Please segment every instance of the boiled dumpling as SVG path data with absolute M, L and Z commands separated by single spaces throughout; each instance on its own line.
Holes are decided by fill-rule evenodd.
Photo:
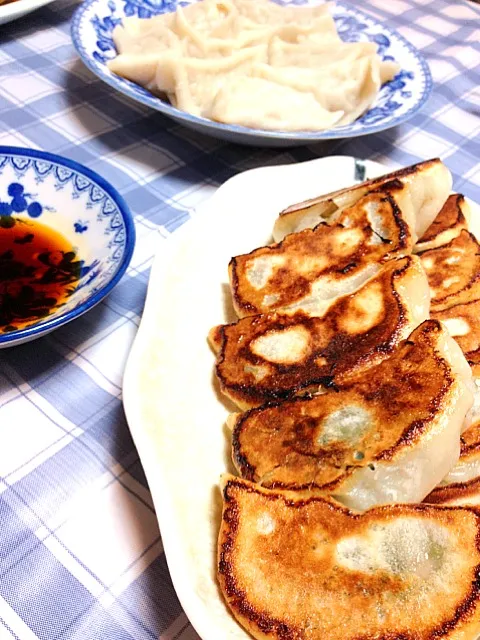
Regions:
M 265 79 L 240 75 L 235 75 L 226 79 L 221 85 L 213 101 L 210 111 L 206 112 L 206 116 L 223 123 L 242 125 L 248 127 L 257 127 L 261 125 L 263 129 L 280 130 L 321 130 L 330 128 L 341 120 L 345 111 L 337 110 L 327 110 L 317 101 L 311 92 L 300 91 L 290 86 Z
M 118 56 L 107 63 L 110 71 L 139 84 L 155 94 L 169 97 L 174 106 L 191 114 L 230 124 L 237 124 L 253 128 L 293 131 L 319 131 L 352 122 L 370 107 L 383 83 L 391 79 L 399 69 L 394 63 L 381 61 L 374 43 L 344 43 L 340 38 L 327 5 L 312 7 L 284 7 L 270 0 L 201 0 L 186 7 L 178 6 L 176 11 L 148 19 L 128 18 L 112 32 Z

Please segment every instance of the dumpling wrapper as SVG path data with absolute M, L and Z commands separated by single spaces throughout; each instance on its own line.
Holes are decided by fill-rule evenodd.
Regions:
M 344 114 L 342 110 L 330 111 L 326 109 L 317 101 L 312 93 L 303 91 L 265 79 L 240 75 L 234 75 L 223 81 L 214 99 L 210 110 L 205 112 L 205 116 L 220 122 L 270 130 L 296 131 L 301 130 L 324 130 L 330 128 L 339 122 Z
M 270 0 L 232 0 L 232 3 L 240 14 L 256 24 L 267 24 L 284 25 L 288 24 L 307 25 L 319 19 L 330 18 L 329 28 L 325 27 L 325 31 L 331 30 L 336 32 L 335 24 L 329 13 L 329 4 L 327 3 L 312 7 L 291 7 L 278 5 Z
M 328 499 L 300 493 L 267 490 L 255 484 L 230 476 L 223 476 L 222 481 L 224 505 L 218 544 L 218 577 L 222 593 L 234 617 L 257 640 L 358 640 L 362 639 L 473 640 L 480 632 L 480 592 L 478 582 L 480 571 L 480 513 L 478 509 L 462 507 L 446 508 L 434 505 L 390 505 L 373 509 L 363 514 L 357 514 Z
M 257 45 L 239 51 L 229 56 L 216 60 L 189 58 L 172 62 L 174 66 L 173 72 L 175 79 L 176 106 L 190 113 L 205 117 L 211 117 L 212 106 L 218 93 L 231 76 L 238 76 L 244 74 L 248 74 L 254 61 L 265 58 L 266 52 L 266 45 Z M 164 72 L 160 64 L 157 71 L 158 83 Z
M 335 120 L 335 124 L 342 125 L 353 121 L 368 109 L 375 99 L 381 85 L 380 80 L 380 59 L 376 56 L 371 55 L 352 60 L 345 58 L 337 63 L 323 67 L 318 70 L 314 68 L 298 68 L 294 66 L 282 67 L 275 67 L 265 64 L 255 65 L 252 70 L 253 75 L 312 95 L 325 110 L 331 113 L 344 112 L 340 119 Z
M 468 303 L 480 299 L 480 245 L 473 234 L 464 229 L 447 244 L 418 253 L 428 277 L 432 296 L 432 312 L 436 313 L 457 305 Z
M 460 453 L 460 435 L 473 402 L 472 372 L 460 348 L 439 321 L 426 320 L 404 341 L 391 356 L 376 366 L 353 376 L 333 390 L 314 396 L 266 406 L 241 414 L 233 414 L 231 421 L 233 427 L 232 450 L 233 460 L 242 477 L 274 489 L 309 490 L 329 495 L 351 508 L 359 510 L 393 502 L 413 503 L 422 501 L 456 464 Z
M 288 234 L 298 232 L 308 228 L 312 228 L 322 222 L 341 220 L 343 211 L 354 205 L 370 191 L 383 189 L 387 192 L 394 192 L 399 206 L 412 232 L 416 242 L 426 231 L 444 205 L 452 186 L 452 176 L 447 167 L 438 159 L 431 159 L 387 174 L 383 176 L 299 203 L 292 205 L 280 213 L 273 228 L 273 237 L 276 242 L 283 240 Z
M 111 72 L 143 86 L 156 95 L 167 95 L 176 107 L 189 113 L 221 122 L 268 130 L 306 131 L 320 131 L 353 121 L 369 108 L 383 83 L 394 75 L 397 67 L 381 62 L 373 43 L 342 43 L 326 4 L 316 7 L 282 7 L 269 0 L 204 0 L 149 19 L 127 18 L 112 33 L 119 56 L 106 64 Z M 195 59 L 206 63 L 205 67 L 194 65 Z M 269 56 L 274 60 L 279 69 L 269 65 Z M 252 51 L 261 49 L 262 53 L 253 55 Z M 263 64 L 256 68 L 254 62 Z
M 140 56 L 126 53 L 120 55 L 107 63 L 108 68 L 114 73 L 146 88 L 155 94 L 172 93 L 175 91 L 177 81 L 176 76 L 176 71 L 182 55 L 174 50 L 159 54 L 154 53 Z
M 179 42 L 178 38 L 171 28 L 173 21 L 173 14 L 165 13 L 151 18 L 147 20 L 134 17 L 129 17 L 124 19 L 122 24 L 115 27 L 112 33 L 112 38 L 114 42 L 116 49 L 119 54 L 141 55 L 160 53 L 169 49 L 173 44 Z
M 455 467 L 450 471 L 439 485 L 425 498 L 424 502 L 437 504 L 454 505 L 473 505 L 480 506 L 480 421 L 473 424 L 462 434 L 460 459 Z
M 318 391 L 320 386 L 330 387 L 341 385 L 346 379 L 379 363 L 396 349 L 400 341 L 406 338 L 416 326 L 428 318 L 430 300 L 428 282 L 418 258 L 411 256 L 398 260 L 389 260 L 381 272 L 354 293 L 341 296 L 318 317 L 310 317 L 300 313 L 289 316 L 278 314 L 250 316 L 231 324 L 214 327 L 209 334 L 209 341 L 217 356 L 215 369 L 221 391 L 241 408 L 245 409 Z
M 292 43 L 278 36 L 273 36 L 269 43 L 268 54 L 268 63 L 274 67 L 299 67 L 303 69 L 311 69 L 317 72 L 325 66 L 345 61 L 350 63 L 359 58 L 371 56 L 377 53 L 377 44 L 370 42 L 344 43 L 340 46 L 332 46 L 332 41 L 329 36 L 322 36 L 322 42 L 312 42 L 308 40 Z
M 279 243 L 258 248 L 248 253 L 233 257 L 229 264 L 229 276 L 234 308 L 239 317 L 277 311 L 283 314 L 292 314 L 301 311 L 313 316 L 323 313 L 338 297 L 355 291 L 379 270 L 381 266 L 394 258 L 411 253 L 413 242 L 413 221 L 399 205 L 398 192 L 390 193 L 379 190 L 369 192 L 354 205 L 344 210 L 338 220 L 330 224 L 322 223 L 313 228 L 288 235 Z
M 469 230 L 469 225 L 472 214 L 469 202 L 460 194 L 451 194 L 447 199 L 435 219 L 416 244 L 413 250 L 414 253 L 419 253 L 445 245 L 458 236 L 462 230 Z

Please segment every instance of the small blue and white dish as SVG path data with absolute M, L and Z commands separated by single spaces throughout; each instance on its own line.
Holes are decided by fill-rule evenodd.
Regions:
M 110 72 L 105 63 L 117 54 L 112 37 L 113 29 L 126 17 L 134 16 L 148 18 L 158 14 L 176 10 L 177 5 L 187 5 L 199 0 L 85 0 L 76 11 L 72 22 L 71 31 L 73 42 L 82 60 L 91 71 L 108 84 L 134 100 L 157 110 L 192 129 L 227 141 L 258 146 L 285 147 L 325 140 L 360 136 L 384 130 L 402 123 L 414 115 L 426 101 L 432 88 L 432 79 L 428 65 L 416 48 L 399 34 L 389 29 L 385 25 L 340 1 L 331 9 L 340 37 L 346 42 L 371 41 L 377 43 L 379 53 L 383 59 L 396 61 L 402 69 L 393 80 L 383 86 L 373 106 L 360 118 L 352 124 L 323 131 L 288 132 L 253 129 L 242 126 L 219 123 L 181 111 L 143 88 Z M 281 5 L 310 5 L 319 4 L 319 0 L 276 0 Z
M 72 160 L 35 150 L 0 146 L 0 348 L 20 344 L 37 338 L 76 318 L 90 309 L 104 298 L 118 282 L 128 267 L 135 243 L 135 232 L 133 220 L 127 205 L 115 189 L 100 176 Z M 50 233 L 51 238 L 63 239 L 68 251 L 55 251 L 49 247 L 46 239 Z M 47 285 L 62 288 L 62 297 L 54 298 L 51 293 L 45 293 Z M 31 267 L 30 258 L 35 259 L 37 267 Z M 6 231 L 18 234 L 14 238 Z

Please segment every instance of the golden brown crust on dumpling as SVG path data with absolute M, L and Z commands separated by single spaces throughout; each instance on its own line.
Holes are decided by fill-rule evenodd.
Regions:
M 364 509 L 363 501 L 369 506 L 383 502 L 411 502 L 422 499 L 444 476 L 458 459 L 458 442 L 465 415 L 472 403 L 471 374 L 458 347 L 452 352 L 453 340 L 438 321 L 427 320 L 404 341 L 390 357 L 375 367 L 345 383 L 338 389 L 306 399 L 298 399 L 252 410 L 237 416 L 233 431 L 232 444 L 233 460 L 242 477 L 274 489 L 304 489 L 319 490 L 343 501 L 343 494 L 350 492 L 349 505 Z M 411 456 L 409 464 L 414 473 L 395 474 L 392 467 L 403 462 L 407 453 Z M 360 500 L 351 490 L 362 482 L 361 477 L 365 473 L 370 475 L 369 483 Z M 379 464 L 393 471 L 388 477 L 375 479 L 375 471 Z M 438 444 L 435 453 L 435 463 L 431 465 L 424 448 Z M 464 366 L 460 372 L 456 370 L 456 358 L 462 358 Z
M 319 385 L 328 386 L 344 375 L 357 369 L 372 366 L 388 355 L 428 314 L 428 285 L 417 258 L 409 257 L 389 262 L 381 272 L 355 293 L 340 299 L 331 306 L 323 318 L 313 318 L 300 313 L 289 316 L 272 313 L 244 318 L 236 323 L 215 328 L 211 333 L 218 351 L 216 371 L 222 391 L 242 408 L 258 406 L 268 401 L 283 399 L 317 389 Z M 412 308 L 416 311 L 423 308 L 421 316 L 414 322 Z
M 250 253 L 232 258 L 229 267 L 229 271 L 233 300 L 236 312 L 241 317 L 277 311 L 284 313 L 303 311 L 311 315 L 319 315 L 316 309 L 322 307 L 328 299 L 349 293 L 360 286 L 375 273 L 372 266 L 409 253 L 414 245 L 407 224 L 394 199 L 388 194 L 379 192 L 369 194 L 343 216 L 344 223 L 321 224 L 314 228 L 289 235 L 280 243 L 256 249 Z M 312 305 L 312 299 L 319 299 Z
M 459 194 L 452 194 L 447 199 L 444 205 L 433 222 L 420 239 L 415 248 L 415 252 L 418 252 L 448 243 L 463 230 L 468 230 L 468 221 L 466 215 L 468 210 L 468 206 L 463 195 Z
M 336 219 L 347 208 L 352 206 L 370 191 L 380 190 L 394 195 L 410 225 L 415 241 L 423 235 L 442 207 L 451 189 L 452 183 L 451 174 L 439 159 L 432 159 L 371 180 L 290 206 L 281 213 L 275 223 L 273 235 L 278 242 L 288 234 L 307 228 L 312 228 L 321 221 Z
M 480 514 L 475 508 L 439 507 L 432 505 L 391 505 L 373 509 L 360 516 L 327 499 L 288 492 L 266 490 L 252 483 L 229 476 L 225 479 L 223 516 L 218 545 L 218 576 L 221 590 L 232 613 L 254 638 L 261 640 L 434 640 L 441 638 L 449 640 L 473 640 L 480 631 Z
M 474 235 L 463 229 L 455 238 L 445 245 L 419 253 L 424 268 L 427 274 L 431 291 L 431 313 L 442 311 L 456 305 L 465 303 L 480 299 L 480 246 Z

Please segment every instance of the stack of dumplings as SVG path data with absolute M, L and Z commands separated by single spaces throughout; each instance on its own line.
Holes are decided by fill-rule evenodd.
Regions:
M 340 38 L 326 4 L 315 7 L 282 7 L 269 0 L 203 0 L 198 3 L 147 19 L 127 18 L 113 30 L 113 38 L 118 55 L 107 63 L 110 71 L 142 86 L 158 96 L 165 97 L 176 107 L 191 114 L 224 123 L 269 130 L 322 130 L 351 123 L 372 106 L 382 85 L 392 79 L 400 69 L 393 61 L 383 61 L 377 53 L 377 46 L 371 42 L 344 43 Z
M 480 384 L 480 332 L 475 321 L 480 303 L 480 246 L 471 230 L 473 215 L 463 195 L 451 194 L 452 176 L 440 160 L 430 160 L 367 182 L 293 206 L 281 213 L 274 226 L 274 243 L 233 258 L 229 266 L 230 285 L 238 322 L 212 328 L 208 338 L 216 356 L 216 373 L 221 390 L 241 410 L 229 417 L 233 461 L 239 475 L 222 477 L 223 514 L 218 543 L 218 581 L 232 615 L 255 639 L 352 640 L 360 638 L 475 639 L 480 632 L 480 507 Z

